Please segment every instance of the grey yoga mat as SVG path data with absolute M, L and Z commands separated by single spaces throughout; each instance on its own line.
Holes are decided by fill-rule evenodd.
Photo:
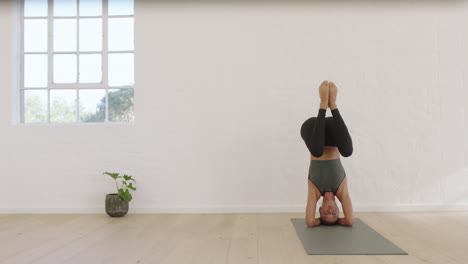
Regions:
M 314 227 L 308 227 L 305 223 L 305 218 L 292 218 L 291 220 L 300 239 L 308 255 L 408 255 L 407 253 L 382 236 L 358 218 L 354 218 L 354 223 L 352 227 L 336 225 L 329 226 L 325 225 L 321 225 Z

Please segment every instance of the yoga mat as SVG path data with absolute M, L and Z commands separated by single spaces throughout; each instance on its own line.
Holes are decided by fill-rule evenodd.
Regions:
M 358 218 L 354 218 L 354 223 L 352 227 L 336 225 L 329 226 L 325 225 L 321 225 L 313 227 L 308 227 L 305 223 L 305 218 L 292 218 L 291 220 L 300 239 L 308 255 L 408 255 L 407 253 L 395 245 L 370 227 Z

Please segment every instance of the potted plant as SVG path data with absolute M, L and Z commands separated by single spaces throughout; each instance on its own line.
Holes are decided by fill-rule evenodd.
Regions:
M 129 203 L 133 198 L 129 190 L 136 191 L 136 187 L 132 184 L 137 182 L 129 175 L 123 174 L 125 175 L 119 175 L 119 173 L 114 173 L 104 172 L 102 173 L 111 176 L 115 181 L 117 189 L 117 193 L 111 193 L 106 195 L 105 204 L 105 208 L 106 212 L 109 216 L 116 217 L 120 217 L 126 215 L 128 211 L 129 207 Z M 119 188 L 118 182 L 118 178 L 121 184 Z

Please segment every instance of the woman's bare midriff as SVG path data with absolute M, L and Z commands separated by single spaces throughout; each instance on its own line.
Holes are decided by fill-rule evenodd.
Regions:
M 314 160 L 328 160 L 340 158 L 340 154 L 338 148 L 333 146 L 324 146 L 323 152 L 322 156 L 318 157 L 311 155 L 311 159 Z

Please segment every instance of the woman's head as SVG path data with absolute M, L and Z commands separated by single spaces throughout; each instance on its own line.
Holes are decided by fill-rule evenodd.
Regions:
M 327 225 L 332 225 L 337 223 L 339 215 L 339 209 L 335 201 L 335 197 L 333 193 L 329 192 L 325 193 L 323 198 L 323 202 L 319 209 L 321 223 Z

